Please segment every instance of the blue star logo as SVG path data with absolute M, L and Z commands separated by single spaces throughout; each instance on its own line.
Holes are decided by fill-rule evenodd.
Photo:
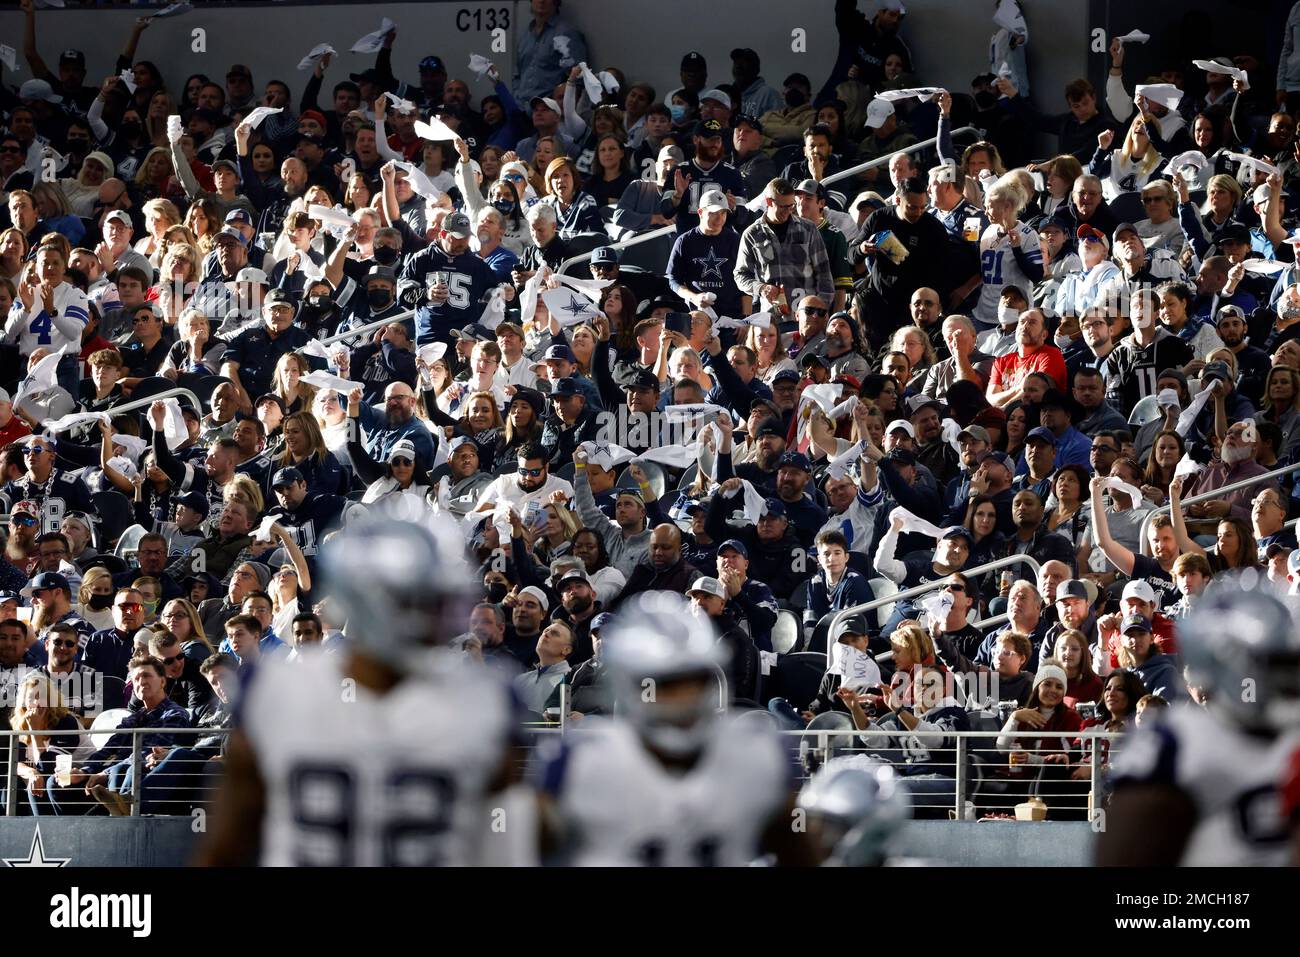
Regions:
M 724 257 L 718 256 L 711 246 L 706 257 L 694 257 L 692 261 L 701 266 L 701 278 L 712 275 L 719 279 L 724 279 L 722 272 L 722 267 L 727 261 Z
M 562 307 L 562 311 L 575 316 L 585 315 L 588 311 L 588 306 L 589 300 L 580 297 L 574 293 L 570 293 L 570 298 L 567 304 Z

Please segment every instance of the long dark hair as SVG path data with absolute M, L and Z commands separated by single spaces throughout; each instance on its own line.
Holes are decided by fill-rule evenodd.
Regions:
M 505 188 L 509 190 L 515 205 L 509 214 L 502 214 L 503 220 L 507 220 L 513 228 L 517 230 L 522 229 L 524 220 L 521 210 L 523 198 L 518 188 L 513 182 L 504 178 L 500 178 L 492 185 L 492 189 Z
M 597 568 L 589 570 L 589 573 L 609 566 L 609 557 L 603 536 L 596 530 L 584 527 L 577 530 L 574 534 L 572 540 L 576 540 L 578 536 L 584 533 L 588 533 L 592 535 L 595 541 L 597 550 Z
M 1136 672 L 1128 669 L 1119 669 L 1108 675 L 1103 684 L 1103 694 L 1097 706 L 1097 719 L 1103 724 L 1108 724 L 1115 721 L 1124 721 L 1133 717 L 1136 713 L 1138 701 L 1147 694 L 1146 688 L 1143 682 Z M 1123 685 L 1123 690 L 1128 700 L 1127 711 L 1121 715 L 1111 715 L 1106 707 L 1104 689 L 1116 675 L 1120 677 Z

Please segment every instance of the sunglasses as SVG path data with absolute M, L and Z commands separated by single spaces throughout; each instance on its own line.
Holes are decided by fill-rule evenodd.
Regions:
M 24 449 L 24 455 L 29 456 L 33 456 L 43 454 L 51 450 L 45 448 L 40 446 L 30 446 Z
M 535 469 L 521 468 L 518 471 L 521 476 L 535 477 L 539 477 L 546 471 L 545 467 Z
M 142 611 L 143 607 L 142 603 L 137 602 L 118 603 L 114 607 L 118 608 L 124 611 Z
M 944 586 L 945 590 L 961 593 L 966 590 L 964 585 L 959 583 L 949 583 Z
M 19 154 L 24 152 L 20 147 L 0 147 L 0 153 L 8 153 Z
M 14 516 L 13 519 L 14 524 L 25 527 L 31 527 L 36 525 L 37 521 L 38 520 L 30 516 L 23 515 L 21 516 Z
M 396 457 L 390 460 L 391 465 L 402 467 L 409 467 L 414 464 L 412 459 L 404 457 Z
M 78 642 L 75 640 L 51 640 L 52 646 L 56 648 L 70 649 L 74 649 L 78 647 Z
M 812 307 L 803 307 L 801 311 L 809 315 L 816 316 L 827 316 L 829 313 L 828 309 Z
M 184 653 L 179 653 L 175 655 L 161 660 L 166 667 L 184 659 Z

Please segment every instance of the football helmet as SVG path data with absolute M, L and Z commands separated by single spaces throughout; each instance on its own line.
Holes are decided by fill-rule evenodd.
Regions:
M 889 854 L 892 843 L 903 825 L 911 816 L 911 802 L 900 778 L 889 765 L 865 754 L 833 758 L 802 787 L 796 805 L 804 811 L 812 824 L 810 831 L 815 838 L 825 866 L 864 867 L 881 866 Z
M 462 621 L 458 606 L 472 590 L 470 573 L 463 552 L 463 537 L 452 522 L 432 516 L 421 522 L 399 522 L 385 516 L 370 515 L 350 525 L 322 546 L 320 565 L 325 591 L 336 601 L 347 622 L 347 636 L 367 652 L 402 672 L 414 670 L 427 659 L 429 648 L 445 644 L 452 634 L 452 623 Z
M 1186 664 L 1189 683 L 1204 689 L 1209 695 L 1209 707 L 1222 713 L 1243 729 L 1273 733 L 1300 725 L 1300 634 L 1286 606 L 1262 587 L 1247 591 L 1238 580 L 1212 582 L 1178 628 L 1179 649 Z
M 654 592 L 638 595 L 621 605 L 614 621 L 602 629 L 601 655 L 613 681 L 619 713 L 634 724 L 644 740 L 656 750 L 674 757 L 684 757 L 699 752 L 726 697 L 721 667 L 724 657 L 711 621 L 694 616 L 686 599 L 671 593 Z M 699 687 L 691 690 L 681 683 L 699 680 Z

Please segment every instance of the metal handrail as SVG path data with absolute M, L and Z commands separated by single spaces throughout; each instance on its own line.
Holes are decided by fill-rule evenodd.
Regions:
M 841 621 L 853 615 L 873 610 L 884 605 L 906 600 L 942 588 L 945 583 L 943 578 L 865 603 L 840 610 L 831 621 L 827 631 L 829 648 L 829 636 L 834 633 Z M 989 571 L 1016 564 L 1028 564 L 1037 578 L 1041 565 L 1029 555 L 1013 555 L 998 559 L 970 569 L 961 569 L 958 573 L 970 577 Z
M 121 405 L 117 405 L 105 410 L 114 415 L 148 406 L 157 401 L 162 401 L 168 398 L 183 396 L 190 398 L 196 412 L 202 414 L 204 405 L 193 391 L 182 387 L 175 387 L 142 399 L 130 401 Z
M 329 345 L 388 325 L 394 322 L 403 322 L 409 318 L 413 318 L 418 310 L 410 309 L 385 318 L 379 319 L 334 335 L 316 341 L 323 345 Z
M 1300 465 L 1289 465 L 1245 479 L 1181 500 L 1180 504 L 1184 506 L 1204 501 L 1221 498 L 1224 494 L 1255 485 L 1283 475 L 1291 474 L 1300 471 Z M 1141 554 L 1149 555 L 1148 533 L 1154 518 L 1160 514 L 1171 514 L 1171 505 L 1167 503 L 1152 509 L 1144 519 L 1140 529 L 1139 549 Z
M 886 165 L 898 154 L 919 152 L 936 145 L 939 139 L 935 137 L 915 143 L 829 176 L 821 181 L 824 186 L 858 174 L 866 170 Z M 673 224 L 644 233 L 639 234 L 627 240 L 608 243 L 611 248 L 622 250 L 667 235 L 677 229 Z M 594 250 L 571 257 L 563 262 L 554 272 L 563 273 L 569 267 L 589 260 Z M 968 126 L 951 131 L 950 136 L 971 132 L 980 133 L 977 128 Z

